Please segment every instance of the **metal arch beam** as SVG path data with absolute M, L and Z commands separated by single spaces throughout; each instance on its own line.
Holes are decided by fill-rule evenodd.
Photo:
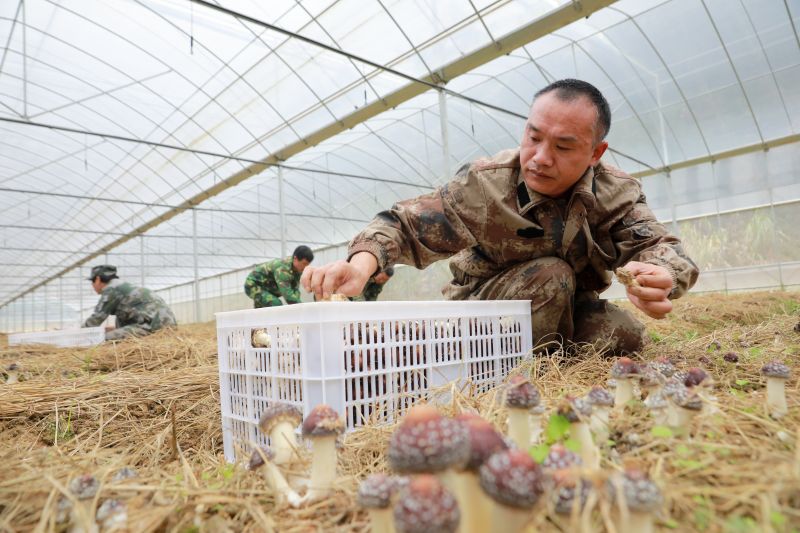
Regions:
M 277 164 L 310 147 L 314 146 L 383 112 L 399 105 L 431 89 L 432 85 L 441 84 L 472 70 L 575 21 L 589 16 L 596 11 L 613 3 L 617 0 L 583 0 L 578 3 L 571 2 L 553 10 L 524 26 L 469 54 L 435 70 L 433 74 L 409 83 L 380 99 L 356 110 L 338 121 L 329 124 L 305 137 L 266 157 L 260 162 L 252 164 L 205 190 L 191 197 L 169 211 L 139 226 L 127 234 L 116 239 L 27 289 L 3 303 L 2 307 L 36 290 L 40 287 L 137 236 L 141 235 L 183 212 L 263 171 L 270 166 Z M 247 21 L 264 26 L 263 22 L 245 17 Z M 210 5 L 213 10 L 219 7 Z

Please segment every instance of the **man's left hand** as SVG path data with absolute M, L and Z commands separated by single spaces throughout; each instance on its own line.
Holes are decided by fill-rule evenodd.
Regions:
M 664 267 L 641 262 L 631 261 L 624 267 L 635 277 L 640 287 L 627 287 L 627 297 L 635 306 L 651 318 L 662 319 L 672 310 L 673 306 L 668 296 L 673 288 L 672 278 L 669 271 Z

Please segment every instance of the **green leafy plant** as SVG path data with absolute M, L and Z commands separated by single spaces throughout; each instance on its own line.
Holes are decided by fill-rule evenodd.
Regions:
M 565 416 L 558 414 L 552 414 L 549 418 L 543 434 L 544 442 L 534 447 L 530 451 L 531 457 L 538 463 L 542 463 L 547 456 L 553 444 L 561 442 L 568 449 L 576 453 L 580 451 L 580 444 L 574 439 L 569 438 L 570 422 Z

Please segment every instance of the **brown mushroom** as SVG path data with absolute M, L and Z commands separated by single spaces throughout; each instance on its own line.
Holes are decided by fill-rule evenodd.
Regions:
M 603 443 L 607 441 L 609 433 L 609 424 L 610 412 L 614 405 L 614 396 L 604 388 L 600 386 L 594 386 L 586 396 L 586 398 L 592 406 L 592 413 L 590 419 L 590 428 L 595 434 L 597 441 Z
M 600 452 L 594 440 L 589 428 L 589 422 L 592 412 L 592 405 L 586 398 L 573 398 L 568 396 L 559 406 L 557 412 L 569 420 L 570 424 L 570 436 L 576 439 L 580 446 L 580 450 L 579 454 L 585 467 L 591 469 L 600 469 Z
M 80 532 L 93 533 L 98 531 L 98 527 L 95 520 L 94 501 L 100 486 L 98 481 L 92 474 L 85 474 L 71 480 L 68 487 L 70 492 L 78 502 L 72 505 L 70 516 L 70 532 Z
M 541 398 L 538 390 L 530 381 L 522 376 L 516 375 L 510 378 L 508 382 L 505 397 L 505 406 L 508 412 L 508 428 L 507 435 L 518 448 L 528 450 L 531 445 L 533 432 L 538 433 L 537 428 L 533 426 L 530 411 L 539 405 Z
M 16 363 L 12 363 L 6 367 L 6 373 L 7 377 L 6 380 L 6 384 L 14 384 L 18 382 L 19 378 L 19 365 Z
M 274 492 L 276 500 L 280 502 L 285 500 L 294 507 L 299 506 L 302 501 L 300 497 L 289 485 L 281 470 L 273 463 L 274 454 L 269 447 L 264 446 L 253 451 L 248 464 L 248 469 L 252 471 L 261 469 L 267 486 Z
M 275 455 L 274 463 L 278 465 L 286 465 L 295 459 L 298 446 L 295 430 L 302 420 L 302 413 L 298 408 L 292 405 L 283 403 L 277 403 L 270 406 L 263 412 L 258 425 L 262 431 L 269 435 L 270 445 Z
M 607 485 L 610 498 L 615 502 L 618 510 L 616 529 L 619 533 L 654 533 L 654 515 L 662 504 L 663 498 L 659 487 L 640 469 L 628 466 L 623 474 L 610 478 Z
M 360 483 L 357 495 L 357 499 L 359 506 L 367 510 L 369 515 L 372 533 L 394 533 L 395 529 L 393 519 L 391 506 L 393 497 L 407 485 L 407 479 L 383 474 L 372 474 Z
M 623 409 L 625 404 L 629 401 L 634 398 L 633 387 L 633 382 L 638 378 L 640 370 L 637 363 L 627 357 L 621 357 L 615 361 L 611 369 L 611 376 L 616 380 L 615 399 L 615 409 Z
M 395 527 L 398 533 L 429 533 L 433 532 L 448 533 L 455 533 L 458 529 L 460 518 L 460 512 L 456 500 L 433 475 L 423 474 L 414 477 L 399 497 L 393 512 Z
M 527 452 L 513 448 L 493 454 L 480 468 L 480 485 L 495 503 L 493 513 L 492 523 L 508 533 L 521 533 L 532 517 L 531 510 L 543 492 L 544 477 L 541 467 L 535 463 Z
M 767 378 L 767 388 L 766 405 L 771 417 L 775 418 L 779 418 L 787 414 L 788 410 L 785 394 L 785 382 L 790 378 L 790 371 L 789 367 L 778 360 L 769 362 L 762 366 L 761 373 Z
M 311 478 L 308 492 L 305 498 L 312 500 L 325 496 L 331 492 L 336 475 L 337 458 L 336 445 L 337 438 L 344 430 L 344 421 L 332 407 L 321 404 L 314 407 L 303 423 L 302 428 L 303 437 L 311 441 L 312 455 Z

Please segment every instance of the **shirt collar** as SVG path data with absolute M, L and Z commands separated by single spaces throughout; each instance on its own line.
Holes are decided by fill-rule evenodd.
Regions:
M 524 216 L 530 209 L 550 199 L 550 198 L 535 191 L 529 188 L 525 182 L 521 170 L 518 168 L 517 185 L 517 200 L 519 213 Z M 573 187 L 571 197 L 577 196 L 581 197 L 587 209 L 593 208 L 596 203 L 595 189 L 594 168 L 589 167 Z

